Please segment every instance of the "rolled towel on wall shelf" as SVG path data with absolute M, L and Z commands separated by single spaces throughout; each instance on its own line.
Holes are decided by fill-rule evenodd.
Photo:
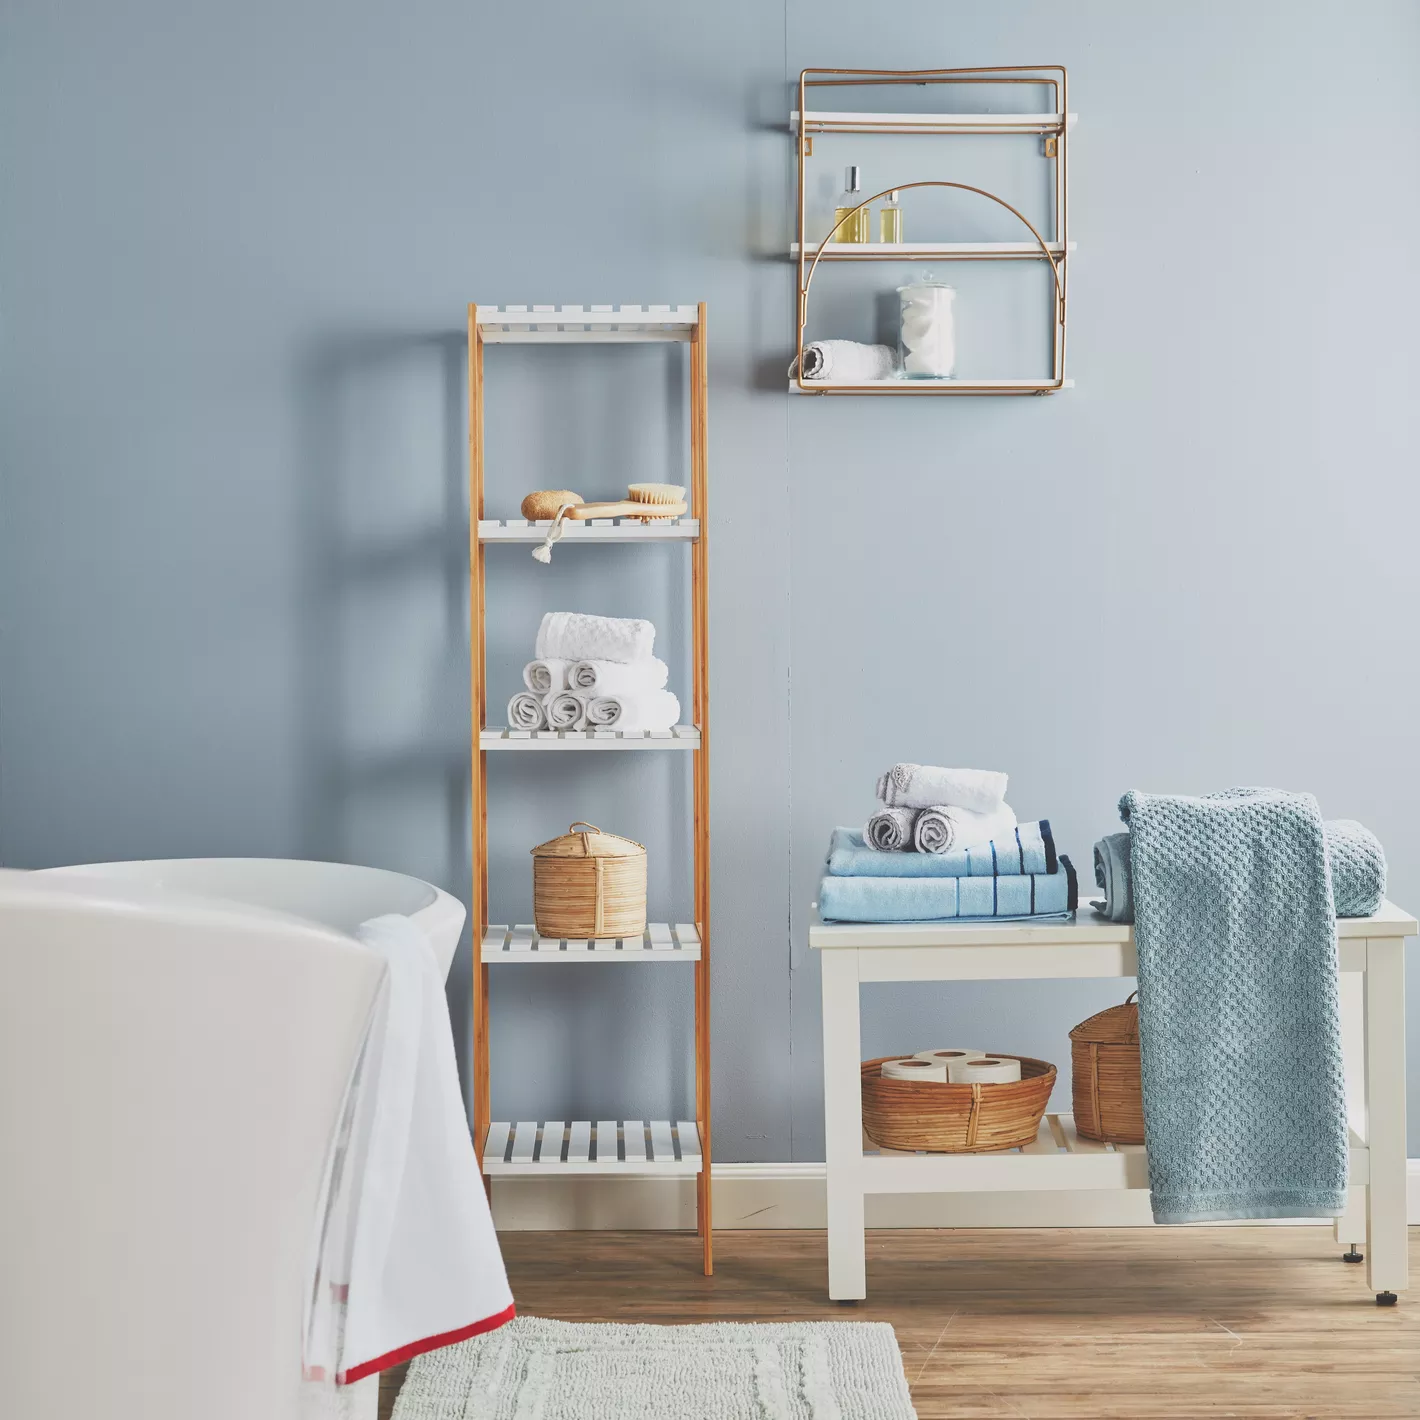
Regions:
M 544 615 L 537 634 L 535 651 L 536 659 L 556 658 L 571 661 L 600 660 L 626 663 L 649 660 L 653 655 L 655 628 L 649 621 L 639 619 L 611 618 L 572 612 L 549 612 Z
M 822 380 L 843 383 L 856 383 L 894 378 L 900 374 L 898 351 L 892 346 L 833 339 L 812 342 L 803 348 L 803 376 L 806 381 Z M 792 379 L 796 368 L 791 364 L 789 374 Z
M 595 696 L 616 696 L 663 690 L 668 683 L 668 668 L 665 662 L 655 657 L 630 663 L 595 659 L 585 659 L 571 663 L 567 671 L 567 688 L 579 693 Z

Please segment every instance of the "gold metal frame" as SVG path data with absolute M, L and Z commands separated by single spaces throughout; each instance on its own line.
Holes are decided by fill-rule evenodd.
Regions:
M 695 1066 L 695 1114 L 701 1149 L 701 1168 L 697 1178 L 697 1223 L 704 1275 L 713 1275 L 710 989 L 711 906 L 710 896 L 708 580 L 708 375 L 707 306 L 700 302 L 694 327 L 684 339 L 689 343 L 690 451 L 689 515 L 700 524 L 691 548 L 692 708 L 701 741 L 693 753 L 694 918 L 700 938 L 700 957 L 694 964 Z M 473 875 L 470 920 L 472 928 L 472 1014 L 473 1137 L 480 1168 L 491 1117 L 489 1029 L 489 967 L 481 957 L 489 913 L 486 751 L 481 748 L 481 731 L 487 720 L 485 611 L 486 583 L 485 547 L 477 528 L 484 515 L 485 461 L 484 340 L 475 302 L 468 305 L 468 412 L 472 748 L 471 769 Z M 485 1174 L 485 1186 L 491 1194 L 491 1179 Z
M 798 180 L 797 243 L 797 287 L 795 380 L 798 391 L 813 394 L 966 395 L 1034 395 L 1054 393 L 1065 386 L 1068 231 L 1068 75 L 1063 65 L 1030 65 L 911 71 L 806 69 L 800 74 L 796 147 Z M 889 192 L 921 187 L 950 187 L 980 195 L 1005 208 L 1029 229 L 1052 272 L 1054 288 L 1051 380 L 1021 384 L 919 380 L 903 380 L 871 385 L 805 381 L 803 374 L 804 337 L 811 280 L 821 260 L 904 260 L 895 254 L 845 252 L 825 254 L 831 239 L 852 216 Z M 1054 234 L 1060 249 L 1058 259 L 1038 229 L 1010 203 L 983 188 L 946 180 L 925 180 L 899 185 L 870 197 L 837 222 L 809 259 L 805 227 L 806 207 L 805 160 L 811 153 L 813 133 L 930 134 L 1041 133 L 1047 158 L 1055 163 Z M 923 124 L 892 127 L 812 119 L 806 104 L 810 87 L 877 86 L 895 84 L 993 84 L 1042 86 L 1051 90 L 1052 110 L 1034 121 L 1015 126 L 933 125 L 928 118 Z M 1038 259 L 1034 254 L 967 251 L 935 255 L 932 260 L 1005 260 Z

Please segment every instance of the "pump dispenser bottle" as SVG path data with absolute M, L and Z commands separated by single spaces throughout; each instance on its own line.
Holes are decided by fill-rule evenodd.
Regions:
M 849 165 L 845 172 L 845 189 L 835 210 L 835 222 L 840 223 L 831 239 L 835 242 L 868 243 L 870 239 L 869 209 L 865 207 L 853 216 L 849 216 L 861 202 L 860 168 L 856 165 Z

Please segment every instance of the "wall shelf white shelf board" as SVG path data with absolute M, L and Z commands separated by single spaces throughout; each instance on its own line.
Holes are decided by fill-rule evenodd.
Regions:
M 694 925 L 686 923 L 648 923 L 645 932 L 638 938 L 590 939 L 542 939 L 531 924 L 506 925 L 494 924 L 486 929 L 482 944 L 483 964 L 543 965 L 585 962 L 612 963 L 697 961 L 701 955 L 699 934 Z
M 853 243 L 833 242 L 826 244 L 822 261 L 853 260 L 1015 259 L 1046 260 L 1040 246 L 1032 241 L 1020 242 Z M 1046 244 L 1051 254 L 1058 257 L 1066 251 L 1065 245 L 1057 241 Z M 810 259 L 818 253 L 822 244 L 808 243 L 803 250 Z M 789 259 L 797 260 L 800 254 L 800 243 L 792 242 L 789 249 Z M 1068 243 L 1068 252 L 1074 252 L 1077 244 L 1072 241 Z
M 545 751 L 650 750 L 698 750 L 701 744 L 699 728 L 688 725 L 679 725 L 670 730 L 618 732 L 614 730 L 560 731 L 523 731 L 501 726 L 486 727 L 481 730 L 479 748 L 488 751 Z
M 698 540 L 700 530 L 699 519 L 683 518 L 668 522 L 646 523 L 631 519 L 594 520 L 587 522 L 565 521 L 557 546 L 582 542 L 602 544 Z M 478 533 L 480 542 L 541 543 L 552 525 L 551 521 L 530 522 L 525 520 L 479 520 Z
M 803 131 L 807 134 L 824 134 L 839 131 L 858 132 L 868 130 L 896 133 L 1058 133 L 1063 127 L 1068 131 L 1076 125 L 1078 114 L 1072 113 L 1063 115 L 1058 112 L 1025 114 L 1015 113 L 921 114 L 821 111 L 810 110 L 804 122 Z M 796 134 L 800 131 L 800 112 L 796 110 L 790 114 L 790 132 Z

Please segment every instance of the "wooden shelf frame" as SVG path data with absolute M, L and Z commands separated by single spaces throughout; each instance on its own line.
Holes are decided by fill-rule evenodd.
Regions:
M 973 67 L 916 71 L 805 68 L 800 75 L 798 108 L 791 113 L 789 127 L 795 141 L 798 179 L 797 238 L 790 251 L 797 269 L 796 358 L 790 385 L 795 392 L 815 395 L 958 396 L 1051 395 L 1074 384 L 1065 375 L 1068 259 L 1075 246 L 1068 238 L 1068 136 L 1078 117 L 1068 109 L 1068 74 L 1063 65 Z M 819 381 L 804 379 L 803 362 L 810 285 L 819 264 L 844 260 L 1045 260 L 1054 275 L 1051 371 L 1049 379 L 982 379 Z M 807 188 L 806 167 L 816 133 L 937 135 L 950 134 L 1032 134 L 1041 137 L 1046 159 L 1054 163 L 1052 233 L 1045 238 L 1021 212 L 993 193 L 963 183 L 939 180 L 895 184 L 894 191 L 926 186 L 956 188 L 981 195 L 1007 209 L 1029 228 L 1035 243 L 954 243 L 904 244 L 892 253 L 871 243 L 809 242 L 806 231 Z M 1042 86 L 1049 91 L 1049 108 L 1039 113 L 915 114 L 850 112 L 809 109 L 810 90 L 901 85 L 963 85 Z M 867 208 L 886 192 L 867 198 L 859 207 Z M 847 245 L 860 245 L 857 254 L 839 250 Z
M 710 827 L 708 637 L 708 376 L 707 309 L 704 302 L 691 306 L 468 306 L 469 533 L 471 650 L 472 988 L 474 1143 L 488 1187 L 495 1176 L 522 1173 L 632 1177 L 668 1173 L 695 1174 L 703 1272 L 713 1273 L 710 1014 Z M 486 640 L 486 549 L 492 543 L 540 541 L 544 533 L 534 525 L 485 518 L 485 345 L 504 343 L 595 344 L 670 341 L 689 346 L 690 480 L 688 517 L 673 524 L 596 524 L 569 532 L 565 540 L 591 543 L 676 541 L 690 544 L 692 656 L 691 724 L 654 734 L 516 732 L 487 725 Z M 522 928 L 489 927 L 487 752 L 498 750 L 550 751 L 679 749 L 692 752 L 694 895 L 691 923 L 649 924 L 642 942 L 542 942 L 531 932 L 524 951 Z M 578 962 L 688 962 L 694 967 L 695 1092 L 693 1121 L 622 1121 L 623 1136 L 645 1144 L 645 1158 L 634 1146 L 616 1161 L 594 1147 L 595 1138 L 616 1140 L 618 1122 L 554 1121 L 508 1124 L 492 1120 L 489 1045 L 489 970 L 493 965 Z M 543 1157 L 550 1139 L 557 1143 L 557 1157 Z

